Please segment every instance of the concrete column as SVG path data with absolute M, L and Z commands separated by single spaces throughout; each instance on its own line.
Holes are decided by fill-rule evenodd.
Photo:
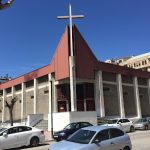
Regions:
M 51 111 L 52 105 L 52 75 L 50 74 L 48 75 L 49 87 L 49 114 L 51 114 L 51 113 L 52 109 Z
M 15 89 L 13 85 L 11 88 L 12 98 L 14 98 L 14 93 Z M 15 121 L 15 113 L 16 105 L 15 103 L 13 110 L 13 118 Z M 17 103 L 17 102 L 16 101 L 16 103 Z
M 11 89 L 12 93 L 12 98 L 14 98 L 14 89 L 15 91 L 14 86 L 12 86 L 12 91 Z
M 55 81 L 53 77 L 53 81 L 52 84 L 53 82 L 52 86 L 53 92 L 52 91 L 53 95 L 52 93 L 53 97 L 53 102 L 52 100 L 53 104 L 53 112 L 58 112 L 58 107 L 57 94 L 57 90 L 56 88 L 57 84 L 56 86 Z
M 140 102 L 139 95 L 138 82 L 137 77 L 134 77 L 134 81 L 133 79 L 134 83 L 134 93 L 136 102 L 137 116 L 139 118 L 141 118 L 142 114 L 141 116 L 141 109 Z
M 95 92 L 95 97 L 96 101 L 95 102 L 96 106 L 97 116 L 104 117 L 105 117 L 105 109 L 104 102 L 103 89 L 102 74 L 102 73 L 103 72 L 99 71 L 96 73 L 95 82 L 96 87 Z
M 70 74 L 70 92 L 71 106 L 71 111 L 77 111 L 77 105 L 76 102 L 77 104 L 76 99 L 76 79 L 75 75 L 76 77 L 75 72 L 75 67 L 74 56 L 69 56 L 69 60 Z
M 84 111 L 87 111 L 86 104 L 87 102 L 85 98 L 84 99 Z
M 148 106 L 150 109 L 150 79 L 148 79 L 148 85 L 147 83 L 148 87 L 148 96 L 149 106 Z
M 149 103 L 149 108 L 150 106 L 150 79 L 148 79 L 148 91 Z
M 49 108 L 48 121 L 48 131 L 54 132 L 53 131 L 53 96 L 52 91 L 53 93 L 53 89 L 52 84 L 53 86 L 52 79 L 52 75 L 50 74 L 48 75 L 49 87 Z
M 49 86 L 49 110 L 48 119 L 49 117 L 48 122 L 48 130 L 51 131 L 53 130 L 53 113 L 58 112 L 57 104 L 57 100 L 56 87 L 55 81 L 53 76 L 51 75 L 53 74 L 49 74 L 48 76 Z
M 33 107 L 34 111 L 34 114 L 38 113 L 37 112 L 37 105 L 38 99 L 37 92 L 38 94 L 37 90 L 38 92 L 37 83 L 37 79 L 35 77 L 34 82 L 34 109 Z
M 25 92 L 25 83 L 22 83 L 22 87 L 21 98 L 21 120 L 23 120 L 26 116 L 25 117 L 26 113 L 26 108 L 25 95 L 26 95 Z
M 3 99 L 2 110 L 2 123 L 5 122 L 5 105 L 6 93 L 5 89 L 3 89 L 3 97 L 2 101 Z
M 118 74 L 117 77 L 117 88 L 118 92 L 117 90 L 119 100 L 120 110 L 120 116 L 121 118 L 125 117 L 124 103 L 123 96 L 122 82 L 121 74 Z

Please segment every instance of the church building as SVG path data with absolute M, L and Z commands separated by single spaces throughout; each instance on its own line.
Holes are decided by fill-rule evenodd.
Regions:
M 14 107 L 14 120 L 20 120 L 21 122 L 27 119 L 29 114 L 35 115 L 42 114 L 44 120 L 48 120 L 49 130 L 50 131 L 52 127 L 56 130 L 61 129 L 65 125 L 73 121 L 90 121 L 95 125 L 98 117 L 125 117 L 133 119 L 136 118 L 140 118 L 144 116 L 150 116 L 150 72 L 129 68 L 128 67 L 105 63 L 98 60 L 75 25 L 72 26 L 73 35 L 74 64 L 75 68 L 75 92 L 76 98 L 73 103 L 71 100 L 70 87 L 70 75 L 69 64 L 70 48 L 69 27 L 67 26 L 61 38 L 50 64 L 21 76 L 15 79 L 10 80 L 5 83 L 0 84 L 0 91 L 1 95 L 0 104 L 0 122 L 4 123 L 9 120 L 9 115 L 8 110 L 5 106 L 5 100 L 9 100 L 13 97 L 17 97 L 17 101 Z

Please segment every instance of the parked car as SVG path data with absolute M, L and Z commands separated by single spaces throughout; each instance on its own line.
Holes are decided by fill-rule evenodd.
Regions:
M 25 126 L 13 126 L 8 128 L 7 128 L 1 131 L 0 132 L 0 150 L 5 149 L 15 148 L 18 147 L 31 145 L 29 146 L 37 146 L 37 145 L 45 140 L 45 136 L 43 131 L 39 129 L 33 127 Z
M 126 118 L 119 118 L 115 119 L 112 119 L 108 120 L 108 124 L 110 124 L 114 126 L 121 126 L 125 131 L 126 132 L 133 132 L 134 130 L 134 126 L 133 122 Z
M 146 130 L 150 129 L 150 118 L 140 118 L 142 119 L 138 119 L 134 124 L 135 129 L 141 129 Z
M 131 141 L 129 135 L 126 133 L 120 128 L 114 126 L 102 125 L 100 126 L 91 126 L 83 128 L 77 131 L 65 140 L 61 141 L 57 143 L 50 145 L 49 150 L 131 150 L 132 148 Z
M 60 131 L 54 132 L 53 138 L 57 141 L 59 141 L 65 139 L 76 131 L 80 129 L 81 128 L 89 126 L 92 126 L 92 124 L 88 122 L 74 122 L 69 124 L 65 127 L 64 128 L 64 129 Z

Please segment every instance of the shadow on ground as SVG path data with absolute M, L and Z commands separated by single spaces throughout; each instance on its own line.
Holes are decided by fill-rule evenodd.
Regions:
M 14 148 L 10 149 L 6 149 L 9 150 L 17 150 L 24 149 L 33 148 L 29 146 L 23 146 L 25 147 Z M 48 145 L 50 144 L 48 143 L 41 143 L 43 144 L 39 144 L 37 147 Z

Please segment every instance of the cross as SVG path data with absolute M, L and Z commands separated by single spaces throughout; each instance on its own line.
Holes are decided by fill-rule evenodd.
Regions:
M 70 48 L 71 56 L 73 56 L 73 46 L 72 33 L 72 19 L 80 18 L 84 18 L 84 15 L 72 15 L 71 3 L 70 5 L 69 3 L 69 16 L 59 16 L 56 18 L 61 19 L 69 19 L 70 33 Z
M 74 56 L 73 49 L 73 41 L 72 34 L 73 36 L 72 31 L 72 19 L 80 18 L 84 18 L 84 15 L 72 15 L 71 3 L 70 5 L 69 3 L 69 16 L 59 16 L 56 18 L 61 19 L 69 19 L 70 33 L 70 54 L 69 58 L 70 72 L 70 87 L 71 103 L 71 111 L 76 111 L 76 85 L 75 70 Z

